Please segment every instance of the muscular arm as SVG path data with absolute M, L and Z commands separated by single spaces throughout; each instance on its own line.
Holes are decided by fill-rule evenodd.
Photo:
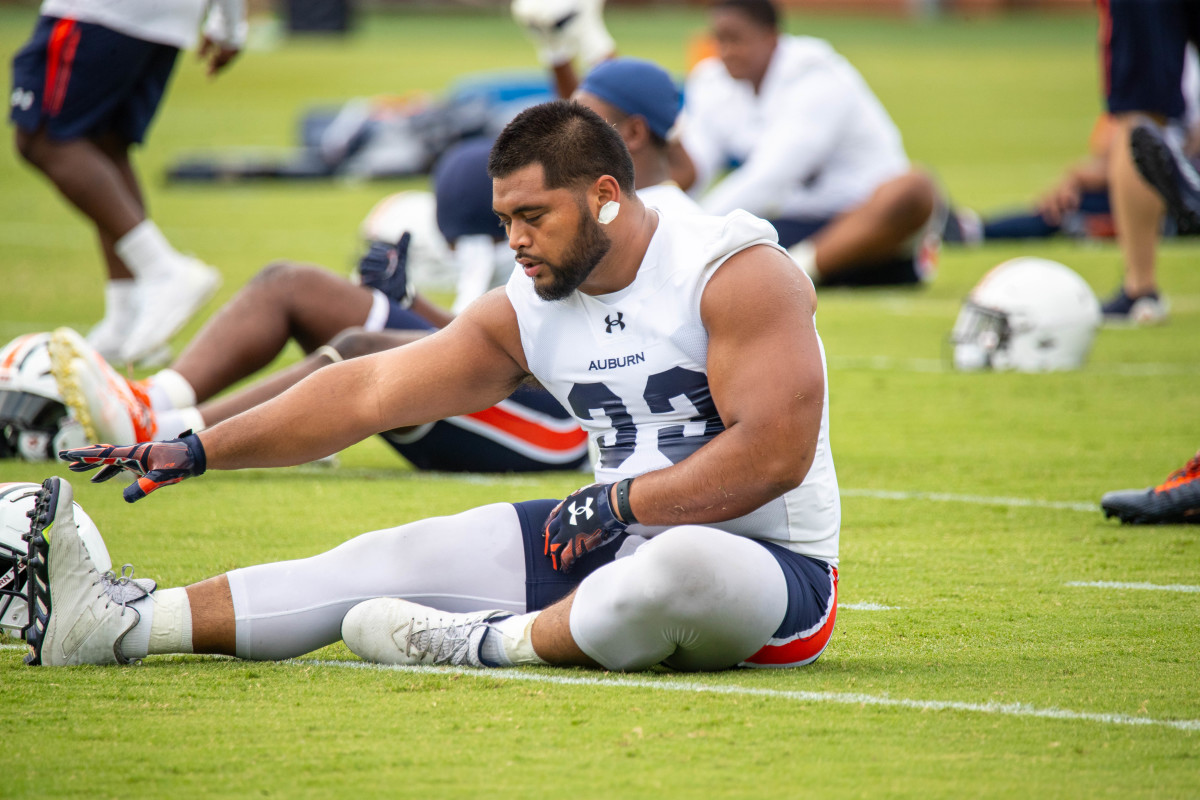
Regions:
M 515 314 L 502 289 L 493 291 L 474 304 L 446 328 L 412 344 L 322 368 L 277 397 L 200 433 L 209 469 L 231 469 L 296 465 L 333 453 L 375 433 L 480 410 L 506 397 L 525 375 Z
M 701 305 L 702 318 L 709 334 L 708 375 L 711 392 L 726 429 L 694 454 L 672 467 L 642 475 L 632 485 L 630 504 L 639 522 L 650 526 L 718 522 L 744 515 L 800 484 L 813 462 L 823 410 L 824 375 L 813 318 L 816 300 L 811 284 L 789 258 L 773 248 L 758 246 L 739 253 L 720 267 L 705 289 Z

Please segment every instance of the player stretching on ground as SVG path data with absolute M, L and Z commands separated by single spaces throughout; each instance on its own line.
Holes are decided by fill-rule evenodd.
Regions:
M 131 469 L 143 476 L 127 489 L 129 499 L 211 469 L 294 465 L 328 454 L 373 433 L 477 410 L 500 400 L 531 373 L 601 439 L 597 482 L 556 503 L 551 500 L 495 505 L 370 533 L 310 559 L 239 569 L 188 587 L 148 592 L 148 585 L 100 580 L 74 531 L 69 487 L 54 477 L 46 482 L 32 526 L 31 549 L 40 607 L 52 608 L 30 631 L 38 659 L 47 664 L 122 662 L 158 652 L 217 652 L 264 660 L 295 656 L 343 638 L 357 655 L 386 663 L 587 664 L 628 671 L 662 663 L 681 669 L 723 669 L 742 663 L 783 666 L 811 663 L 826 647 L 835 621 L 840 504 L 829 443 L 824 355 L 814 324 L 816 301 L 811 283 L 778 246 L 770 225 L 741 211 L 722 218 L 658 214 L 636 199 L 630 156 L 612 126 L 577 104 L 559 101 L 523 111 L 501 134 L 489 160 L 496 208 L 521 266 L 504 289 L 487 294 L 441 331 L 408 346 L 322 368 L 278 398 L 203 432 L 169 442 L 122 447 L 96 446 L 65 452 L 77 470 L 103 466 L 100 478 Z M 85 636 L 68 635 L 79 618 L 95 616 Z M 322 414 L 336 395 L 341 413 Z

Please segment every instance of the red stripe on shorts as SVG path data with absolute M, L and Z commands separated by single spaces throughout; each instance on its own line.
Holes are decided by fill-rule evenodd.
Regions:
M 525 418 L 497 406 L 493 406 L 482 411 L 473 413 L 465 416 L 544 449 L 555 452 L 569 452 L 579 447 L 587 441 L 587 435 L 578 427 L 568 431 L 556 431 L 533 420 Z
M 833 593 L 830 613 L 819 629 L 808 637 L 798 638 L 781 645 L 766 645 L 743 663 L 761 666 L 772 666 L 779 667 L 805 664 L 816 658 L 823 650 L 831 637 L 835 624 L 837 609 L 837 572 L 835 568 L 832 573 Z
M 1104 94 L 1106 98 L 1111 95 L 1112 83 L 1112 56 L 1111 51 L 1112 29 L 1112 19 L 1110 5 L 1110 0 L 1096 0 L 1100 16 L 1100 22 L 1098 32 L 1100 48 L 1101 48 L 1102 77 L 1104 89 Z
M 80 32 L 75 21 L 70 19 L 63 19 L 54 24 L 49 41 L 45 85 L 43 95 L 43 108 L 50 115 L 56 115 L 61 109 L 71 74 L 73 61 L 80 36 Z

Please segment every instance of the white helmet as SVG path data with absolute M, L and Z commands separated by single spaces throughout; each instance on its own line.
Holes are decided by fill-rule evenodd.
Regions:
M 457 278 L 457 272 L 450 249 L 438 226 L 435 196 L 430 192 L 412 190 L 389 195 L 377 202 L 360 226 L 360 234 L 368 243 L 374 241 L 395 244 L 406 231 L 411 235 L 407 257 L 408 268 L 412 281 L 422 286 L 453 287 Z
M 0 458 L 18 456 L 31 461 L 53 459 L 59 450 L 87 445 L 87 438 L 81 425 L 71 416 L 60 395 L 50 368 L 49 343 L 50 333 L 34 333 L 21 335 L 0 349 Z
M 989 271 L 967 296 L 953 329 L 954 363 L 956 368 L 969 371 L 987 369 L 1033 372 L 1076 369 L 1084 364 L 1102 319 L 1100 305 L 1088 284 L 1075 272 L 1061 263 L 1034 257 L 1020 257 L 1003 262 Z
M 26 577 L 23 560 L 27 552 L 27 543 L 24 538 L 30 528 L 29 512 L 34 508 L 37 492 L 41 487 L 34 483 L 0 483 L 0 630 L 17 637 L 29 623 Z M 98 529 L 81 507 L 74 503 L 74 516 L 80 535 L 98 570 L 102 572 L 111 569 L 111 559 Z

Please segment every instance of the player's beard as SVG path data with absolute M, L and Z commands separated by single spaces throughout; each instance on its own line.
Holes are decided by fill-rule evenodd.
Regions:
M 580 203 L 580 223 L 569 247 L 558 265 L 543 262 L 551 279 L 548 284 L 538 284 L 535 280 L 535 291 L 542 300 L 554 301 L 566 298 L 584 282 L 611 248 L 611 240 L 600 225 L 590 216 L 585 205 Z

